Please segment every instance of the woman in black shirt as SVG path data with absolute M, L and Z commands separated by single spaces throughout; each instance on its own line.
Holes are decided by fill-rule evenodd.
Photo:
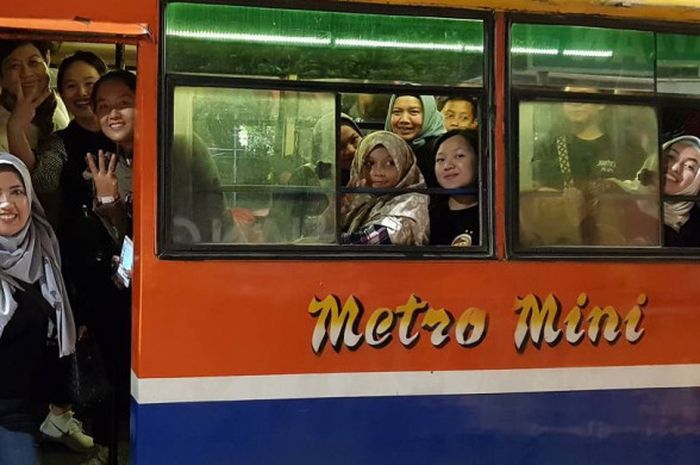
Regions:
M 75 349 L 76 332 L 71 309 L 61 273 L 58 241 L 38 201 L 34 195 L 28 170 L 18 158 L 6 153 L 0 153 L 0 310 L 0 372 L 3 380 L 0 388 L 0 463 L 27 464 L 39 464 L 32 434 L 39 426 L 32 414 L 34 405 L 40 398 L 41 379 L 45 356 L 62 357 L 72 354 Z M 48 353 L 47 341 L 56 341 L 57 353 Z
M 434 171 L 437 181 L 442 188 L 463 191 L 445 195 L 435 195 L 431 198 L 430 221 L 430 244 L 437 245 L 472 246 L 480 244 L 479 209 L 478 192 L 475 187 L 478 183 L 478 134 L 471 130 L 451 130 L 436 140 L 436 147 Z

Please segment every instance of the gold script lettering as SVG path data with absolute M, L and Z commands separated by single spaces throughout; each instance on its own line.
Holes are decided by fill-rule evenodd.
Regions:
M 357 331 L 363 311 L 361 304 L 352 295 L 348 299 L 340 312 L 339 309 L 339 299 L 335 296 L 329 295 L 324 299 L 320 301 L 314 297 L 308 307 L 308 313 L 318 318 L 312 336 L 312 348 L 315 354 L 320 354 L 324 347 L 326 340 L 330 339 L 331 343 L 335 350 L 339 351 L 343 344 L 352 349 L 358 347 L 362 340 L 362 334 Z
M 548 295 L 544 302 L 541 306 L 537 296 L 533 294 L 529 294 L 522 298 L 517 298 L 515 312 L 520 314 L 516 327 L 514 336 L 516 349 L 522 351 L 527 341 L 528 334 L 537 347 L 542 339 L 553 346 L 561 335 L 561 329 L 555 329 L 557 324 L 560 311 L 560 304 L 552 294 Z
M 422 328 L 431 331 L 431 344 L 436 347 L 441 347 L 449 341 L 449 330 L 454 321 L 453 316 L 443 308 L 437 309 L 429 308 L 422 321 Z
M 373 312 L 367 322 L 365 330 L 365 341 L 371 346 L 379 348 L 385 346 L 390 342 L 392 337 L 390 333 L 393 329 L 395 320 L 392 310 L 385 308 L 379 308 Z
M 633 306 L 633 307 L 624 318 L 625 326 L 625 337 L 629 343 L 635 343 L 640 340 L 644 333 L 644 329 L 640 327 L 644 316 L 641 308 L 647 304 L 647 296 L 644 294 L 640 294 L 637 299 L 637 305 Z
M 398 306 L 395 311 L 396 315 L 401 317 L 398 334 L 400 342 L 407 347 L 413 346 L 418 340 L 420 336 L 419 332 L 411 334 L 418 314 L 426 311 L 427 307 L 427 303 L 422 301 L 420 298 L 412 294 L 409 298 L 408 302 L 404 305 Z

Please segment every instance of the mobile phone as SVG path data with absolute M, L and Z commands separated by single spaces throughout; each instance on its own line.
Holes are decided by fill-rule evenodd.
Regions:
M 133 241 L 127 236 L 125 236 L 123 242 L 120 254 L 120 260 L 116 272 L 117 277 L 125 287 L 129 287 L 130 283 L 130 278 L 133 266 Z

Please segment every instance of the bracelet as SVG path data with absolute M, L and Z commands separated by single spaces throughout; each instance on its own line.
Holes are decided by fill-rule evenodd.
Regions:
M 109 196 L 98 196 L 97 198 L 98 204 L 102 205 L 106 205 L 114 203 L 119 197 Z

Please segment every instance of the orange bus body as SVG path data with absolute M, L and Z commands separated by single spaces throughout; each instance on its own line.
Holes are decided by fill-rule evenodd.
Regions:
M 285 388 L 293 399 L 363 397 L 362 390 L 347 394 L 321 375 L 350 374 L 416 375 L 417 382 L 386 391 L 375 385 L 385 378 L 368 378 L 368 396 L 485 395 L 510 391 L 489 387 L 499 373 L 513 377 L 513 392 L 532 392 L 675 388 L 691 390 L 690 416 L 699 412 L 700 360 L 700 266 L 691 261 L 511 261 L 505 254 L 505 78 L 504 11 L 591 13 L 650 20 L 679 19 L 700 22 L 700 10 L 689 2 L 627 2 L 631 7 L 598 6 L 583 0 L 567 2 L 513 1 L 483 1 L 381 2 L 462 8 L 498 8 L 496 26 L 496 140 L 495 231 L 496 257 L 488 259 L 452 260 L 211 260 L 191 261 L 161 260 L 156 256 L 158 177 L 158 104 L 160 45 L 160 4 L 154 0 L 124 0 L 115 3 L 80 0 L 0 2 L 0 18 L 13 18 L 12 28 L 0 31 L 6 37 L 15 34 L 107 41 L 126 41 L 138 45 L 138 74 L 135 182 L 135 230 L 136 257 L 133 284 L 132 394 L 135 398 L 134 463 L 144 464 L 159 454 L 178 464 L 170 436 L 154 437 L 150 426 L 140 431 L 138 404 L 158 405 L 170 402 L 195 402 L 201 398 L 183 388 L 175 394 L 157 390 L 169 379 L 191 380 L 207 402 L 285 398 Z M 411 345 L 401 342 L 400 309 L 415 295 L 437 313 L 441 308 L 455 320 L 447 327 L 448 340 L 440 345 L 430 341 L 437 332 L 420 312 L 404 335 L 419 335 Z M 536 341 L 535 316 L 526 321 L 526 338 L 518 340 L 519 321 L 525 312 L 525 299 L 537 297 L 541 311 L 550 295 L 559 302 L 558 319 L 552 320 L 548 330 L 560 333 L 557 339 Z M 472 307 L 487 315 L 483 338 L 473 345 L 460 344 L 457 328 L 460 317 Z M 329 295 L 342 308 L 352 302 L 360 302 L 363 312 L 352 328 L 352 319 L 324 326 L 319 308 Z M 601 320 L 597 341 L 591 335 L 589 318 L 595 307 L 619 315 L 618 335 L 611 341 L 604 338 L 605 320 Z M 581 293 L 587 296 L 580 325 L 571 331 L 584 334 L 574 342 L 567 340 L 567 322 Z M 253 379 L 253 386 L 282 383 L 284 387 L 256 397 L 236 386 Z M 218 376 L 222 385 L 207 396 L 195 380 Z M 549 369 L 556 380 L 532 388 L 526 384 L 527 375 L 546 377 Z M 383 307 L 375 316 L 393 320 L 392 326 L 371 325 L 369 316 Z M 313 350 L 314 330 L 327 339 L 321 350 Z M 387 343 L 370 345 L 368 336 L 391 335 Z M 449 377 L 452 373 L 466 376 L 463 391 Z M 624 381 L 635 376 L 635 367 L 645 370 L 636 384 Z M 429 388 L 421 383 L 424 376 L 434 375 L 436 384 Z M 267 463 L 285 463 L 281 454 L 267 456 Z M 644 317 L 633 321 L 628 317 L 635 306 Z M 306 386 L 314 381 L 329 383 L 327 389 Z M 299 386 L 287 382 L 285 376 L 299 376 Z M 189 444 L 198 453 L 211 444 Z M 334 345 L 330 339 L 333 328 L 341 334 Z M 700 428 L 700 416 L 685 422 Z M 193 435 L 192 440 L 208 442 L 207 436 Z M 436 463 L 447 463 L 436 450 Z M 587 377 L 603 376 L 600 384 Z M 674 374 L 665 380 L 663 368 Z M 335 458 L 325 448 L 325 459 Z M 362 335 L 361 343 L 353 342 L 356 335 Z M 57 30 L 48 24 L 61 21 Z

